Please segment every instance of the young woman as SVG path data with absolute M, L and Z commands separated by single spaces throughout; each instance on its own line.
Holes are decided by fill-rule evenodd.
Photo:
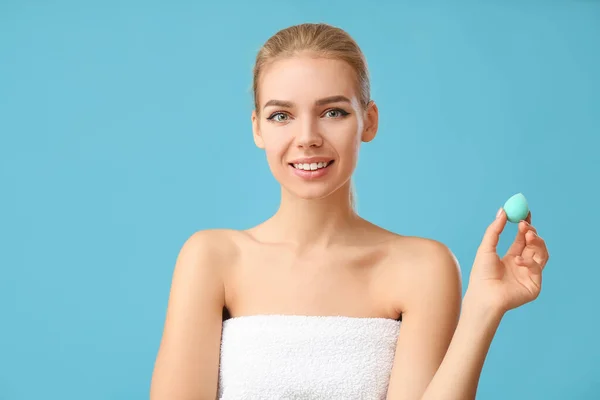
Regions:
M 224 229 L 195 232 L 183 245 L 175 266 L 164 331 L 152 378 L 151 395 L 152 400 L 273 399 L 382 399 L 417 400 L 474 399 L 484 360 L 502 316 L 509 310 L 534 300 L 540 293 L 543 269 L 548 259 L 546 245 L 528 219 L 519 223 L 518 233 L 506 256 L 498 257 L 495 246 L 508 219 L 501 208 L 491 221 L 477 252 L 464 299 L 459 265 L 447 247 L 434 240 L 395 234 L 360 218 L 354 210 L 351 179 L 357 161 L 360 144 L 374 139 L 378 125 L 378 108 L 371 98 L 366 62 L 357 44 L 343 30 L 324 24 L 304 24 L 284 29 L 269 39 L 259 52 L 254 71 L 255 109 L 252 114 L 253 141 L 265 152 L 271 171 L 281 185 L 281 206 L 271 218 L 245 232 Z

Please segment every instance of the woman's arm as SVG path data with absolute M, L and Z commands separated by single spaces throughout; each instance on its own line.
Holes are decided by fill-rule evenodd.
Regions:
M 191 236 L 183 246 L 177 258 L 173 275 L 163 334 L 155 364 L 151 383 L 150 400 L 198 400 L 215 399 L 217 394 L 220 342 L 224 296 L 223 282 L 221 277 L 220 268 L 222 264 L 222 239 L 212 231 L 201 231 Z
M 480 375 L 491 343 L 503 316 L 509 310 L 536 299 L 541 289 L 541 273 L 549 257 L 545 243 L 528 222 L 521 222 L 514 242 L 504 257 L 498 257 L 496 250 L 499 237 L 506 223 L 506 216 L 501 210 L 496 219 L 488 228 L 477 253 L 471 272 L 468 289 L 462 302 L 462 313 L 456 305 L 462 296 L 457 286 L 460 275 L 457 262 L 448 250 L 441 244 L 434 246 L 430 244 L 419 250 L 424 256 L 417 260 L 410 276 L 402 279 L 411 283 L 411 287 L 402 293 L 405 308 L 388 393 L 387 400 L 475 400 Z
M 483 305 L 472 299 L 467 292 L 464 299 L 461 316 L 449 347 L 441 364 L 420 400 L 454 400 L 458 399 L 465 400 L 475 399 L 479 380 L 483 365 L 494 336 L 502 318 L 504 312 Z
M 460 268 L 455 258 L 443 244 L 423 239 L 408 246 L 414 254 L 408 261 L 408 267 L 396 268 L 389 282 L 398 282 L 399 287 L 394 290 L 395 298 L 391 300 L 394 304 L 395 308 L 402 311 L 402 321 L 396 347 L 396 351 L 387 394 L 387 400 L 420 400 L 437 373 L 451 342 L 459 321 L 461 309 L 462 287 Z M 467 400 L 454 392 L 452 400 Z M 450 381 L 439 374 L 435 381 Z M 446 390 L 455 385 L 452 381 Z

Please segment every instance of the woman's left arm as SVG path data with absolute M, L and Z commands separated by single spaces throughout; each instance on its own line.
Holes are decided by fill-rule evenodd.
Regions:
M 436 262 L 424 267 L 422 271 L 431 271 L 423 276 L 418 292 L 412 295 L 412 299 L 403 321 L 387 397 L 388 400 L 468 400 L 475 399 L 478 383 L 485 359 L 494 336 L 504 314 L 508 311 L 534 300 L 540 294 L 542 271 L 549 257 L 545 242 L 538 236 L 535 228 L 530 224 L 531 216 L 520 222 L 516 238 L 505 256 L 501 258 L 497 255 L 496 247 L 507 220 L 503 210 L 499 210 L 496 220 L 489 226 L 479 247 L 470 276 L 469 285 L 462 301 L 462 308 L 457 323 L 453 327 L 451 322 L 456 315 L 456 286 L 451 259 L 447 258 L 433 257 Z

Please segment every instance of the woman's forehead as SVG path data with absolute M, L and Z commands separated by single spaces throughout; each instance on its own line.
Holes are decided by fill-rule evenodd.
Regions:
M 319 100 L 333 96 L 344 96 L 354 102 L 358 95 L 356 74 L 350 66 L 344 61 L 330 59 L 309 57 L 295 57 L 278 60 L 270 64 L 262 71 L 259 83 L 259 91 L 262 105 L 272 100 L 277 100 L 298 103 L 313 103 Z

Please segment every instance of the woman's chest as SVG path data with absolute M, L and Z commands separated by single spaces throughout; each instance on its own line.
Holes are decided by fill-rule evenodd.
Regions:
M 228 270 L 225 278 L 227 307 L 231 315 L 277 314 L 366 316 L 395 317 L 388 312 L 386 304 L 386 277 L 387 259 L 385 251 L 378 249 L 341 249 L 334 251 L 299 255 L 277 249 L 264 248 L 250 250 L 243 254 L 238 265 Z

